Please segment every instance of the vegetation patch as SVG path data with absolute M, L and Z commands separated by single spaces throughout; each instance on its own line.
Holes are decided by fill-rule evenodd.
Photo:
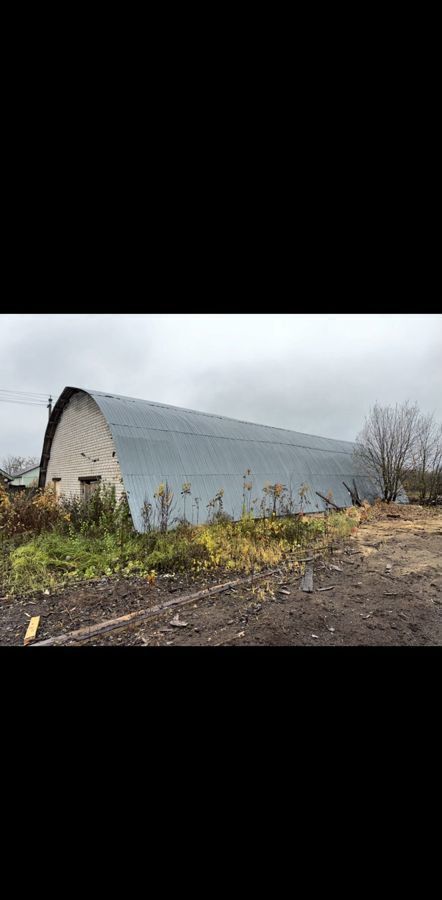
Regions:
M 215 569 L 243 573 L 257 572 L 301 555 L 304 550 L 313 546 L 327 546 L 331 541 L 344 538 L 350 534 L 361 515 L 361 511 L 351 510 L 315 516 L 296 514 L 281 517 L 272 512 L 268 517 L 255 519 L 251 512 L 245 512 L 241 520 L 236 523 L 224 515 L 219 500 L 211 524 L 192 525 L 185 521 L 172 530 L 164 530 L 164 516 L 159 528 L 140 534 L 134 531 L 125 498 L 117 504 L 113 487 L 100 489 L 87 503 L 77 500 L 58 503 L 51 488 L 25 494 L 8 496 L 5 490 L 0 491 L 0 588 L 2 595 L 23 596 L 36 591 L 51 590 L 73 582 L 115 575 L 136 575 L 154 581 L 158 573 L 187 572 L 198 574 Z M 166 491 L 159 496 L 160 503 L 169 501 Z

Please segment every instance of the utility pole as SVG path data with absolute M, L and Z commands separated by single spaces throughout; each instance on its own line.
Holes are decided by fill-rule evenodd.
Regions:
M 51 415 L 52 409 L 52 397 L 50 396 L 49 395 L 47 407 L 48 409 L 48 418 L 49 420 Z

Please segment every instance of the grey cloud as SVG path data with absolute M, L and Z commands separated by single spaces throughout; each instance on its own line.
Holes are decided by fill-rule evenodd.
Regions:
M 390 403 L 407 399 L 416 400 L 424 411 L 434 411 L 442 421 L 442 316 L 316 315 L 257 316 L 163 315 L 0 316 L 0 389 L 52 391 L 56 397 L 67 384 L 125 394 L 316 434 L 353 440 L 362 426 L 364 418 L 373 402 Z M 0 403 L 0 459 L 9 454 L 40 454 L 47 417 L 46 409 Z

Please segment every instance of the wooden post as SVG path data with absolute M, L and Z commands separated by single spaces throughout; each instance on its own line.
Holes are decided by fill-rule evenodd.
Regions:
M 338 511 L 340 509 L 335 503 L 317 491 L 315 491 L 316 494 L 328 504 L 329 504 Z

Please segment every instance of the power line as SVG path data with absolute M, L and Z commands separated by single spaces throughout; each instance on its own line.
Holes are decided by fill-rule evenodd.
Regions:
M 29 400 L 34 401 L 34 403 L 43 403 L 49 398 L 45 397 L 17 397 L 12 394 L 0 394 L 0 400 L 19 400 L 25 403 Z
M 41 407 L 45 406 L 48 410 L 48 419 L 50 419 L 52 412 L 53 399 L 51 393 L 42 393 L 24 392 L 4 389 L 0 389 L 0 402 L 13 403 L 19 405 L 31 405 Z
M 49 396 L 50 392 L 41 392 L 21 391 L 17 391 L 13 389 L 0 389 L 0 394 L 4 394 L 11 395 L 19 397 L 21 396 L 26 397 L 31 397 L 41 399 L 45 399 Z
M 11 403 L 19 405 L 30 405 L 42 408 L 42 407 L 46 407 L 48 411 L 48 419 L 50 419 L 52 412 L 53 399 L 51 394 L 25 392 L 2 389 L 0 389 L 0 402 Z
M 27 399 L 23 398 L 19 398 L 0 396 L 0 402 L 10 402 L 30 404 L 45 405 L 47 402 L 47 400 L 32 398 Z
M 34 400 L 21 400 L 8 398 L 0 397 L 0 402 L 20 404 L 21 405 L 47 406 L 47 400 L 40 400 L 42 401 Z

